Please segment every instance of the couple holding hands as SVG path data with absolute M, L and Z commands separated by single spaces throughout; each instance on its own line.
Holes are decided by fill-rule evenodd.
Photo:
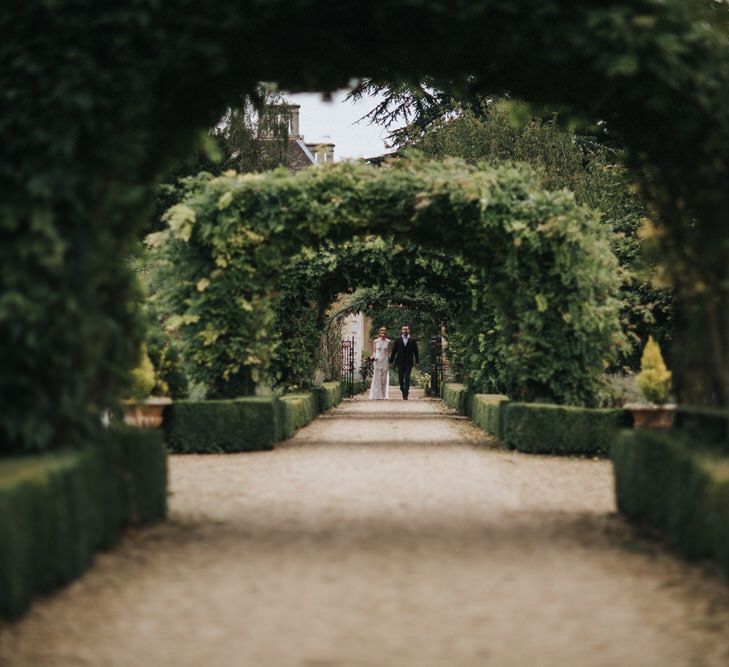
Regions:
M 387 338 L 387 327 L 381 327 L 378 331 L 378 336 L 373 343 L 373 352 L 371 358 L 374 362 L 373 369 L 373 377 L 369 396 L 369 400 L 381 400 L 389 398 L 389 366 L 394 363 L 397 369 L 400 388 L 404 400 L 408 400 L 411 372 L 414 364 L 419 364 L 419 354 L 416 340 L 410 336 L 410 330 L 408 325 L 402 325 L 401 330 L 401 336 L 393 341 Z

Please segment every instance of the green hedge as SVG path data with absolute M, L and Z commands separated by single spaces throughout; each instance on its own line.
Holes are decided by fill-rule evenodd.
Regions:
M 343 383 L 339 381 L 327 382 L 320 385 L 313 387 L 312 390 L 316 395 L 318 400 L 318 408 L 320 412 L 324 412 L 336 406 L 342 401 L 344 389 Z
M 444 402 L 449 408 L 457 410 L 461 414 L 467 414 L 467 400 L 468 392 L 466 387 L 464 384 L 454 383 L 444 383 L 442 386 L 442 398 Z
M 720 409 L 691 407 L 681 406 L 676 411 L 674 422 L 675 428 L 686 433 L 706 446 L 714 449 L 723 454 L 729 455 L 729 411 Z
M 165 410 L 164 429 L 169 450 L 178 453 L 215 453 L 271 450 L 276 442 L 283 436 L 282 409 L 276 397 L 247 397 L 238 399 L 195 401 L 176 401 Z
M 297 430 L 311 422 L 319 413 L 319 404 L 321 393 L 308 392 L 308 393 L 291 394 L 283 396 L 280 400 L 281 413 L 282 433 L 283 438 L 291 438 Z
M 504 444 L 508 447 L 529 453 L 607 455 L 611 444 L 621 427 L 628 425 L 625 411 L 618 409 L 595 409 L 545 404 L 510 402 L 504 406 L 502 431 Z
M 686 555 L 693 558 L 708 557 L 720 562 L 725 572 L 729 574 L 729 457 L 720 455 L 712 445 L 706 446 L 686 432 L 641 429 L 621 432 L 611 449 L 611 455 L 614 465 L 618 509 L 630 519 L 659 530 Z
M 470 398 L 467 403 L 468 412 L 473 422 L 486 432 L 500 440 L 503 440 L 503 434 L 504 412 L 508 401 L 508 397 L 500 394 L 473 394 Z
M 342 382 L 336 381 L 313 387 L 311 391 L 277 397 L 248 397 L 228 400 L 176 401 L 165 410 L 164 427 L 168 449 L 177 453 L 208 453 L 264 451 L 273 449 L 274 444 L 284 438 L 292 437 L 296 430 L 309 423 L 321 412 L 328 410 L 342 401 Z
M 106 434 L 108 441 L 99 446 L 76 450 L 60 450 L 50 454 L 0 460 L 0 617 L 17 618 L 27 609 L 34 595 L 49 591 L 75 578 L 90 566 L 95 551 L 115 544 L 124 526 L 141 524 L 164 518 L 166 511 L 166 455 L 161 430 L 132 431 L 127 429 Z

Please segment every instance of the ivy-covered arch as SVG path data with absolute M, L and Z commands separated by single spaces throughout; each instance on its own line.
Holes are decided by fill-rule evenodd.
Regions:
M 205 383 L 213 396 L 232 396 L 249 393 L 271 359 L 274 312 L 281 269 L 302 246 L 317 246 L 323 241 L 345 241 L 359 234 L 378 234 L 391 244 L 402 238 L 419 245 L 444 250 L 478 268 L 494 312 L 491 336 L 502 352 L 508 387 L 515 398 L 542 399 L 578 404 L 593 404 L 600 386 L 600 375 L 621 335 L 618 317 L 618 266 L 596 214 L 575 204 L 572 193 L 542 191 L 531 171 L 515 167 L 474 167 L 455 160 L 443 163 L 403 160 L 388 168 L 344 164 L 292 174 L 282 170 L 263 175 L 233 175 L 201 180 L 187 198 L 167 212 L 168 230 L 151 235 L 149 242 L 158 249 L 172 273 L 162 294 L 175 316 L 169 321 L 187 343 L 188 357 L 194 362 L 197 379 Z M 348 287 L 334 264 L 325 286 L 335 294 Z M 346 276 L 350 283 L 379 268 L 375 265 Z
M 263 4 L 242 0 L 123 2 L 102 9 L 94 0 L 11 0 L 0 14 L 0 79 L 2 157 L 0 212 L 0 347 L 14 353 L 3 362 L 0 396 L 6 408 L 0 418 L 0 442 L 5 450 L 38 449 L 74 441 L 98 428 L 99 414 L 118 399 L 137 354 L 140 333 L 133 305 L 135 287 L 123 260 L 133 245 L 154 194 L 154 179 L 195 144 L 199 132 L 215 123 L 227 106 L 258 80 L 276 80 L 289 89 L 331 90 L 360 75 L 395 81 L 430 75 L 448 81 L 456 92 L 508 93 L 535 102 L 563 106 L 565 113 L 605 121 L 629 148 L 630 159 L 646 173 L 645 187 L 659 211 L 667 262 L 676 287 L 679 309 L 675 377 L 680 400 L 729 406 L 729 194 L 729 11 L 724 3 L 707 0 L 481 0 L 447 5 L 427 0 L 362 3 L 313 1 Z
M 284 388 L 307 386 L 319 364 L 317 338 L 327 331 L 330 306 L 339 295 L 346 294 L 363 287 L 386 289 L 402 301 L 413 292 L 436 295 L 443 301 L 454 305 L 467 296 L 463 288 L 471 272 L 457 257 L 446 257 L 443 252 L 420 248 L 410 243 L 389 243 L 380 237 L 368 237 L 337 245 L 329 243 L 315 253 L 302 253 L 282 271 L 276 286 L 277 300 L 275 331 L 286 342 L 275 349 L 272 359 L 270 377 L 273 384 Z

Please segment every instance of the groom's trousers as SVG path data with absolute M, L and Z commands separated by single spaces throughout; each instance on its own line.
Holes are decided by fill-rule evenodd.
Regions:
M 409 394 L 410 382 L 412 366 L 397 366 L 398 378 L 401 392 L 404 398 L 407 398 Z

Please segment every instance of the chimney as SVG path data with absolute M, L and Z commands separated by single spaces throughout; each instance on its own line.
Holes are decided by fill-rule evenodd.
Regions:
M 299 121 L 300 105 L 295 104 L 293 105 L 289 105 L 290 119 L 290 133 L 289 135 L 291 140 L 295 140 L 302 139 L 300 132 Z

